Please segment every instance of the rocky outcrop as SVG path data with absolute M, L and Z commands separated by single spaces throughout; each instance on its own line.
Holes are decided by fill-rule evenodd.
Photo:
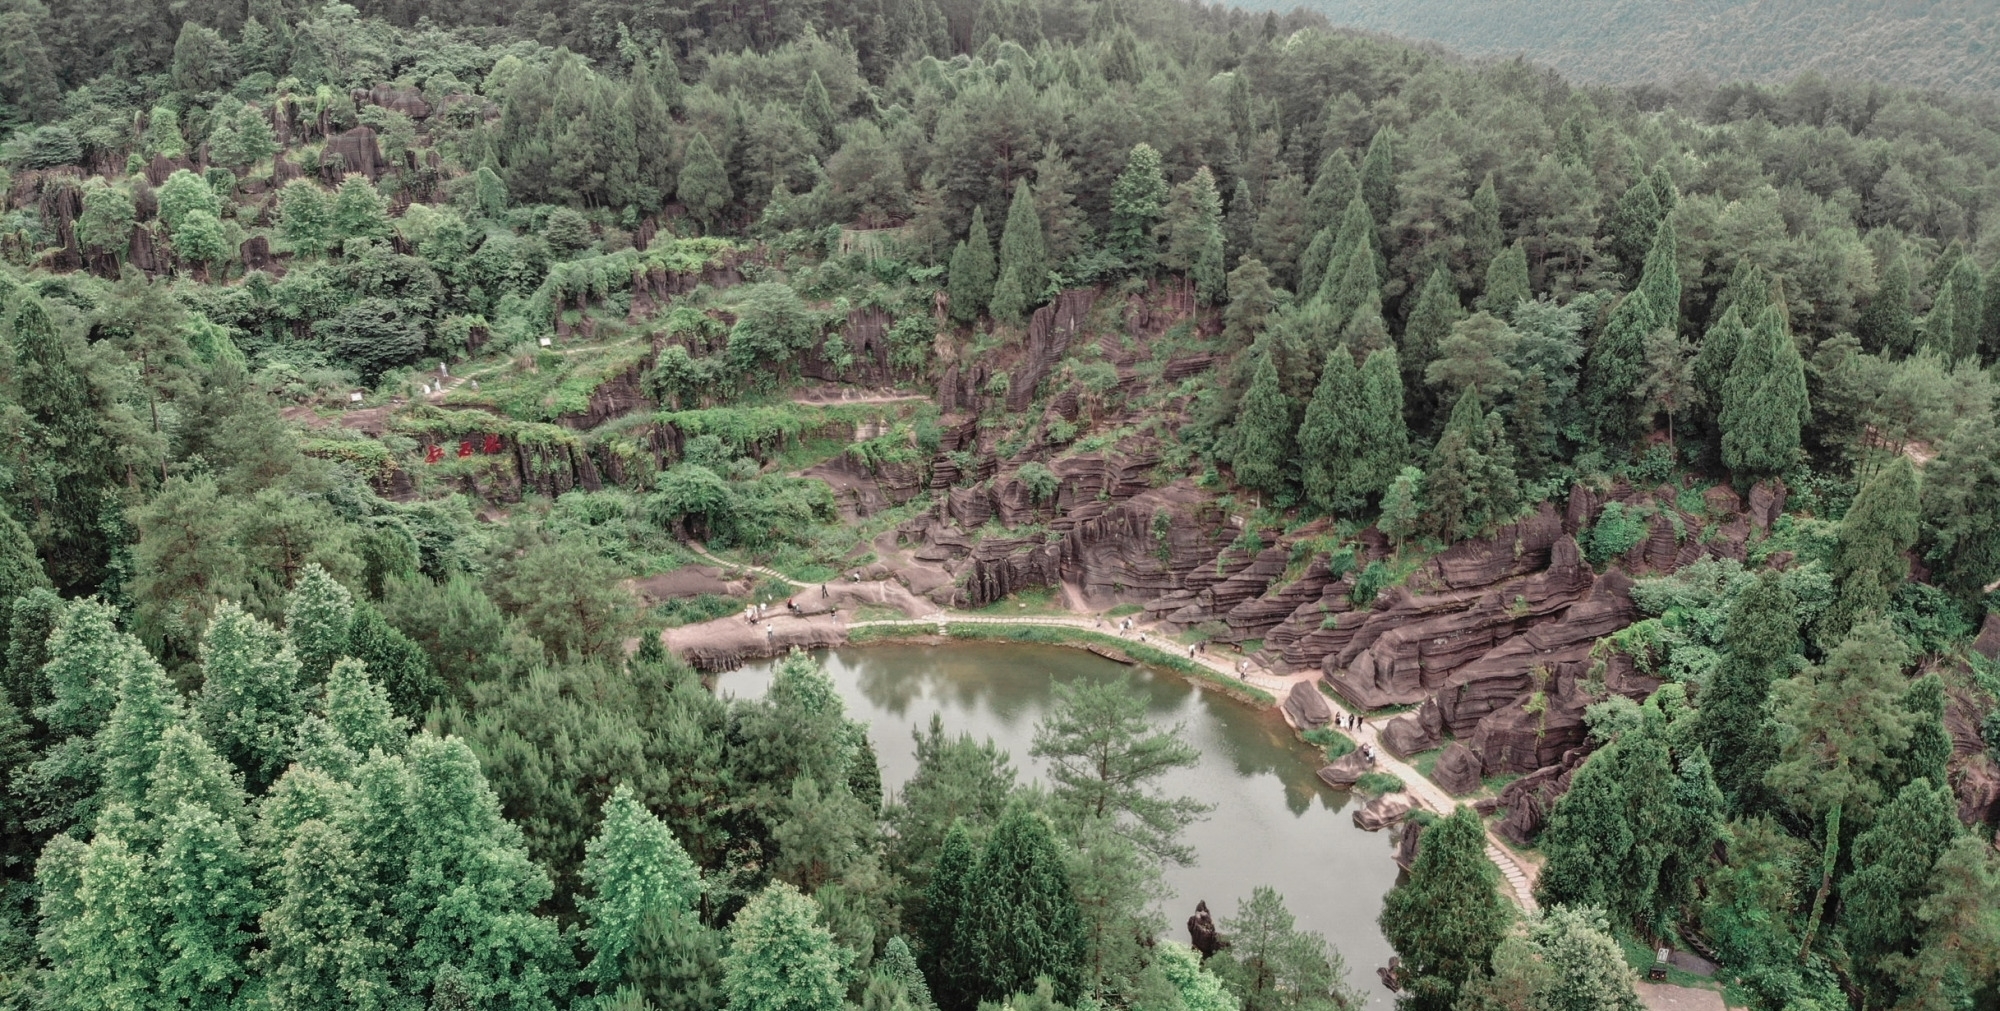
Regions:
M 1416 800 L 1407 793 L 1398 792 L 1374 798 L 1354 812 L 1353 818 L 1354 824 L 1365 831 L 1378 831 L 1401 822 L 1416 806 Z
M 847 639 L 844 625 L 829 615 L 798 617 L 787 615 L 753 623 L 734 617 L 668 630 L 663 634 L 666 648 L 698 670 L 719 671 L 737 668 L 747 659 L 780 656 L 795 648 L 805 650 L 825 648 L 843 644 Z
M 1322 781 L 1333 787 L 1343 789 L 1350 788 L 1374 766 L 1357 750 L 1319 769 L 1317 774 Z
M 1096 288 L 1063 291 L 1052 304 L 1037 309 L 1031 317 L 1028 329 L 1027 355 L 1009 379 L 1007 409 L 1012 412 L 1024 411 L 1035 399 L 1039 386 L 1055 362 L 1061 360 L 1097 297 Z
M 1558 762 L 1538 769 L 1508 784 L 1500 794 L 1499 805 L 1507 813 L 1494 831 L 1515 845 L 1532 845 L 1555 804 L 1568 789 L 1575 771 L 1588 755 L 1584 749 L 1578 748 L 1564 753 Z
M 373 181 L 379 177 L 386 166 L 378 145 L 376 132 L 370 127 L 359 126 L 328 138 L 320 154 L 320 173 L 322 180 L 336 186 L 345 175 L 358 173 Z
M 1417 711 L 1392 718 L 1381 730 L 1380 739 L 1384 747 L 1393 754 L 1406 759 L 1437 746 L 1443 741 L 1444 725 L 1436 700 L 1427 700 Z
M 1517 571 L 1523 551 L 1509 552 L 1504 541 L 1468 542 L 1487 550 L 1433 560 L 1435 584 L 1475 587 L 1423 594 L 1396 587 L 1378 599 L 1375 610 L 1357 628 L 1345 648 L 1322 661 L 1327 679 L 1341 694 L 1366 708 L 1418 702 L 1444 687 L 1450 674 L 1493 655 L 1511 640 L 1552 620 L 1562 624 L 1566 610 L 1582 599 L 1595 582 L 1572 537 L 1560 534 L 1540 556 L 1548 568 L 1531 576 L 1508 579 L 1503 574 Z M 1570 640 L 1570 636 L 1544 637 L 1514 645 L 1479 670 L 1487 676 L 1502 671 L 1524 675 L 1531 660 Z M 1472 582 L 1485 576 L 1500 576 L 1486 584 Z
M 1972 645 L 1973 649 L 1989 660 L 2000 660 L 2000 612 L 1989 612 L 1985 618 L 1978 635 Z
M 1190 946 L 1200 953 L 1205 958 L 1214 954 L 1224 946 L 1205 900 L 1197 902 L 1196 912 L 1188 918 L 1187 924 L 1190 935 Z
M 1285 698 L 1283 708 L 1294 726 L 1303 729 L 1316 729 L 1330 723 L 1333 715 L 1330 705 L 1313 682 L 1301 681 L 1295 683 Z
M 1438 785 L 1453 795 L 1463 795 L 1477 792 L 1483 784 L 1483 771 L 1479 757 L 1462 742 L 1452 742 L 1439 756 L 1430 776 Z

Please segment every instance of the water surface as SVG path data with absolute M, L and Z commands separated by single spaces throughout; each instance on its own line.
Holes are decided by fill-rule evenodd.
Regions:
M 1392 1002 L 1372 971 L 1393 953 L 1375 925 L 1383 900 L 1397 876 L 1390 833 L 1366 833 L 1352 825 L 1349 794 L 1328 788 L 1316 778 L 1317 750 L 1296 740 L 1280 715 L 1195 687 L 1174 674 L 1125 666 L 1077 649 L 1020 644 L 956 643 L 942 646 L 891 644 L 828 651 L 821 656 L 852 716 L 867 723 L 881 764 L 885 790 L 893 793 L 916 771 L 912 732 L 940 713 L 947 731 L 991 739 L 1011 754 L 1022 779 L 1041 776 L 1043 764 L 1029 755 L 1035 725 L 1052 703 L 1054 682 L 1129 676 L 1148 700 L 1152 720 L 1161 727 L 1182 723 L 1184 738 L 1201 751 L 1201 764 L 1163 778 L 1164 789 L 1214 806 L 1208 819 L 1189 826 L 1183 836 L 1199 856 L 1194 867 L 1168 867 L 1165 878 L 1174 893 L 1158 903 L 1170 926 L 1169 936 L 1186 943 L 1185 920 L 1203 898 L 1219 919 L 1232 915 L 1258 884 L 1276 887 L 1302 926 L 1322 933 L 1346 958 L 1351 983 L 1367 995 L 1369 1009 L 1386 1009 Z M 760 696 L 770 683 L 771 665 L 767 662 L 719 675 L 718 691 L 745 697 Z

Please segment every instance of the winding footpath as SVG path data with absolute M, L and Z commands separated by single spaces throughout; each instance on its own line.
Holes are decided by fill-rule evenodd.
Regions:
M 1186 646 L 1143 626 L 1124 631 L 1115 627 L 1119 619 L 1049 615 L 1011 617 L 979 615 L 941 609 L 927 615 L 906 618 L 865 620 L 845 623 L 847 629 L 878 627 L 933 627 L 941 635 L 950 624 L 1014 625 L 1079 629 L 1129 641 L 1181 656 Z M 1419 806 L 1441 816 L 1449 814 L 1461 803 L 1413 766 L 1393 755 L 1381 744 L 1379 719 L 1363 722 L 1359 728 L 1339 730 L 1357 743 L 1371 745 L 1376 753 L 1375 766 L 1398 777 Z M 1226 659 L 1198 652 L 1186 658 L 1204 664 L 1222 677 L 1260 688 L 1281 701 L 1296 683 L 1317 681 L 1317 673 L 1310 671 L 1289 675 L 1275 674 L 1253 664 L 1240 672 Z M 1512 895 L 1525 911 L 1532 913 L 1539 909 L 1533 893 L 1537 868 L 1520 858 L 1489 829 L 1486 854 L 1503 876 Z M 698 556 L 725 568 L 755 573 L 803 590 L 818 585 L 800 582 L 775 569 L 731 561 L 716 556 L 695 542 L 685 545 Z M 1343 716 L 1364 715 L 1348 708 L 1338 696 L 1327 696 L 1329 706 Z

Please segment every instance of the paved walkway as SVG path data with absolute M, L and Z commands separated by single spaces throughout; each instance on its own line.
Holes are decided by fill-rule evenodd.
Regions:
M 1117 627 L 1124 619 L 1047 615 L 1025 616 L 987 616 L 941 609 L 931 614 L 913 618 L 865 620 L 847 623 L 846 628 L 901 626 L 934 626 L 942 634 L 948 624 L 984 624 L 1076 628 L 1122 639 L 1185 656 L 1186 646 L 1154 630 L 1137 626 L 1128 631 Z M 1418 805 L 1442 816 L 1453 811 L 1460 803 L 1418 770 L 1385 750 L 1379 737 L 1384 718 L 1369 718 L 1359 729 L 1340 730 L 1358 743 L 1371 744 L 1377 755 L 1376 766 L 1397 776 Z M 1227 658 L 1199 652 L 1187 659 L 1198 661 L 1227 679 L 1239 680 L 1271 693 L 1281 703 L 1294 684 L 1318 681 L 1318 672 L 1310 670 L 1287 675 L 1271 672 L 1253 662 L 1241 674 Z M 1486 855 L 1496 865 L 1519 904 L 1530 913 L 1538 908 L 1533 892 L 1535 868 L 1519 858 L 1489 830 Z M 701 545 L 690 541 L 686 546 L 694 553 L 720 566 L 758 573 L 802 589 L 817 585 L 800 582 L 774 569 L 732 562 L 711 554 Z M 1337 696 L 1325 699 L 1338 714 L 1355 715 Z

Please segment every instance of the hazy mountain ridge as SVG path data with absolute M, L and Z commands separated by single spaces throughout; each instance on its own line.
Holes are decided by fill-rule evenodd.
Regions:
M 1695 73 L 1723 80 L 1782 81 L 1807 70 L 1959 92 L 2000 93 L 2000 5 L 1986 0 L 1697 0 L 1582 0 L 1556 5 L 1533 0 L 1308 0 L 1304 6 L 1344 25 L 1437 42 L 1469 56 L 1524 55 L 1553 65 L 1575 79 L 1598 82 L 1672 81 Z M 1254 6 L 1289 7 L 1281 0 L 1267 0 Z

